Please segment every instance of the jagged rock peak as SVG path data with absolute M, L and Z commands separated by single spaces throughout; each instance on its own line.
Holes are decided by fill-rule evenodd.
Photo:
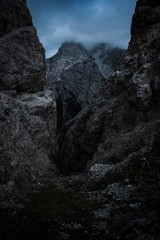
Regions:
M 52 89 L 55 94 L 57 102 L 57 114 L 58 118 L 57 122 L 58 130 L 59 130 L 62 124 L 76 116 L 81 109 L 85 107 L 90 103 L 91 103 L 98 88 L 100 88 L 104 83 L 106 79 L 102 75 L 97 65 L 94 60 L 88 53 L 81 43 L 77 43 L 73 41 L 69 42 L 64 42 L 59 49 L 57 54 L 51 58 L 47 60 L 46 64 L 47 66 L 47 83 L 48 87 Z
M 66 58 L 71 57 L 76 58 L 78 59 L 83 58 L 83 59 L 88 57 L 88 53 L 84 46 L 80 43 L 77 43 L 73 41 L 68 41 L 70 42 L 64 42 L 60 48 L 59 47 L 58 55 L 60 55 L 62 57 L 68 57 Z
M 58 118 L 57 120 L 58 124 L 58 128 L 62 125 L 59 123 L 64 123 L 69 120 L 75 117 L 78 113 L 81 110 L 85 107 L 89 105 L 93 100 L 96 92 L 100 87 L 104 85 L 106 79 L 102 76 L 99 70 L 97 64 L 92 60 L 94 59 L 86 59 L 85 61 L 74 64 L 73 66 L 66 70 L 62 72 L 63 73 L 59 76 L 61 77 L 61 82 L 57 83 L 54 89 L 57 101 L 57 110 Z
M 46 60 L 47 74 L 47 84 L 49 88 L 52 88 L 55 82 L 58 81 L 59 81 L 60 74 L 65 70 L 72 66 L 78 62 L 81 62 L 88 58 L 88 53 L 81 43 L 77 43 L 73 41 L 69 41 L 71 42 L 64 42 L 60 48 L 59 49 L 56 55 Z

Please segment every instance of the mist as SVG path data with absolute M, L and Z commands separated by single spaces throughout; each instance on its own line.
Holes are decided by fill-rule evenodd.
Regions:
M 73 40 L 77 42 L 80 42 L 86 46 L 87 48 L 97 43 L 106 42 L 111 44 L 125 49 L 128 47 L 128 43 L 130 39 L 130 29 L 132 17 L 135 9 L 136 0 L 81 0 L 71 0 L 67 1 L 61 0 L 40 0 L 42 1 L 34 0 L 27 0 L 27 3 L 33 18 L 33 22 L 36 28 L 41 42 L 46 50 L 46 58 L 53 56 L 64 41 L 69 41 Z

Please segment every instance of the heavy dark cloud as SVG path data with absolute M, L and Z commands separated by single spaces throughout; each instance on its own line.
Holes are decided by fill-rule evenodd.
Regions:
M 74 40 L 82 43 L 87 46 L 89 46 L 99 42 L 108 42 L 114 45 L 122 47 L 127 48 L 130 37 L 130 30 L 132 15 L 133 15 L 136 3 L 136 0 L 39 0 L 27 0 L 28 6 L 31 12 L 33 18 L 33 22 L 37 29 L 39 37 L 44 46 L 46 50 L 46 56 L 49 57 L 53 55 L 57 51 L 59 46 L 66 40 Z

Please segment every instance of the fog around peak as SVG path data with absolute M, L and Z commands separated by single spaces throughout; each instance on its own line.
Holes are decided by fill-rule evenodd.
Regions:
M 44 46 L 46 50 L 46 57 L 50 57 L 54 55 L 63 42 L 73 40 L 77 42 L 81 42 L 87 48 L 97 43 L 103 42 L 107 42 L 119 47 L 126 48 L 128 47 L 128 43 L 130 39 L 130 30 L 132 17 L 135 9 L 136 0 L 66 0 L 40 0 L 42 1 L 34 0 L 27 0 L 27 3 L 33 18 L 33 22 L 37 30 L 40 40 Z

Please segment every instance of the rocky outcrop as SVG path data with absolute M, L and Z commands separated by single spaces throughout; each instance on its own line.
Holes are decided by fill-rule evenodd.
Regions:
M 77 115 L 82 109 L 92 102 L 96 91 L 104 84 L 105 78 L 101 74 L 96 63 L 94 62 L 93 58 L 90 58 L 88 52 L 81 44 L 73 42 L 64 42 L 56 55 L 46 61 L 47 69 L 47 84 L 50 89 L 52 89 L 56 97 L 57 105 L 57 127 L 58 131 L 65 122 L 71 119 Z
M 158 39 L 159 39 L 159 33 L 160 23 L 159 19 L 160 13 L 160 5 L 158 1 L 154 0 L 153 1 L 149 0 L 144 0 L 146 1 L 138 1 L 137 3 L 137 7 L 135 13 L 133 17 L 133 23 L 131 28 L 131 32 L 132 36 L 129 46 L 129 50 L 132 51 L 140 51 L 146 49 L 147 51 L 148 47 L 150 47 L 152 43 Z
M 84 60 L 88 58 L 88 53 L 86 49 L 82 46 L 82 44 L 72 41 L 70 42 L 64 42 L 60 48 L 59 49 L 56 55 L 46 60 L 47 74 L 47 84 L 49 88 L 53 88 L 54 90 L 54 83 L 58 81 L 60 81 L 61 77 L 60 78 L 61 73 L 75 64 L 79 62 L 83 62 Z
M 159 103 L 160 65 L 159 57 L 160 43 L 159 37 L 155 38 L 154 34 L 151 33 L 154 28 L 156 32 L 156 36 L 160 36 L 159 32 L 159 28 L 155 28 L 160 20 L 156 16 L 155 21 L 150 20 L 150 14 L 145 14 L 144 22 L 144 28 L 142 28 L 143 24 L 137 25 L 137 20 L 139 11 L 148 11 L 149 8 L 152 14 L 155 10 L 155 16 L 159 8 L 159 4 L 156 2 L 153 4 L 148 1 L 144 1 L 138 0 L 135 15 L 133 18 L 132 29 L 136 29 L 136 34 L 132 36 L 129 49 L 120 63 L 117 69 L 97 95 L 97 100 L 98 104 L 89 105 L 89 108 L 81 111 L 77 117 L 65 125 L 61 132 L 57 149 L 57 163 L 62 171 L 66 174 L 71 173 L 70 169 L 74 169 L 74 171 L 81 171 L 85 169 L 87 165 L 89 167 L 98 162 L 100 164 L 118 164 L 126 159 L 129 159 L 131 155 L 140 152 L 147 151 L 151 148 L 155 138 L 159 130 L 159 122 L 160 110 Z M 147 44 L 138 46 L 138 51 L 136 45 L 139 37 L 143 43 L 143 32 L 151 36 Z M 147 21 L 150 21 L 149 25 L 145 25 Z
M 124 50 L 118 48 L 114 48 L 106 44 L 98 44 L 88 52 L 82 45 L 74 42 L 64 42 L 56 55 L 46 61 L 47 69 L 47 83 L 48 87 L 52 89 L 55 94 L 57 102 L 57 115 L 58 131 L 64 123 L 69 120 L 76 116 L 83 108 L 87 106 L 94 101 L 94 97 L 97 90 L 101 88 L 104 84 L 106 80 L 106 77 L 110 76 L 124 52 Z
M 103 43 L 101 43 L 96 45 L 91 49 L 89 50 L 90 54 L 94 59 L 98 66 L 100 71 L 105 78 L 111 77 L 110 76 L 114 71 L 120 60 L 124 54 L 125 52 L 125 50 L 117 47 L 114 47 L 109 44 Z
M 0 183 L 1 201 L 4 195 L 6 200 L 6 194 L 13 196 L 18 192 L 24 192 L 30 185 L 35 184 L 39 181 L 42 182 L 55 174 L 56 168 L 52 161 L 54 152 L 54 146 L 56 126 L 56 102 L 52 91 L 46 90 L 45 83 L 45 60 L 44 49 L 39 40 L 36 34 L 36 30 L 32 24 L 31 16 L 24 0 L 17 0 L 15 1 L 1 1 L 0 16 L 1 20 L 0 55 L 0 91 L 0 127 L 1 131 L 0 140 Z
M 14 1 L 10 0 L 6 1 L 5 0 L 1 0 L 0 5 L 0 36 L 2 36 L 7 33 L 8 33 L 14 29 L 14 30 L 18 28 L 28 26 L 32 26 L 32 19 L 28 9 L 26 5 L 26 1 L 18 0 Z
M 20 1 L 9 1 L 5 2 L 1 1 L 0 11 L 1 21 L 1 28 L 0 51 L 0 90 L 16 90 L 19 92 L 35 92 L 43 90 L 44 86 L 45 78 L 45 66 L 44 49 L 38 39 L 35 28 L 32 24 L 31 16 L 30 16 L 28 8 L 26 6 L 25 1 Z
M 63 43 L 59 49 L 57 54 L 51 58 L 46 60 L 47 72 L 47 84 L 49 88 L 53 91 L 56 97 L 57 105 L 57 133 L 61 127 L 66 121 L 71 119 L 77 115 L 80 110 L 90 102 L 92 98 L 97 87 L 101 85 L 104 81 L 104 80 L 94 62 L 89 57 L 87 50 L 80 44 L 73 41 Z
M 37 36 L 35 28 L 32 26 L 26 26 L 17 29 L 6 34 L 1 37 L 0 42 L 0 52 L 1 56 L 0 61 L 1 70 L 0 73 L 0 90 L 15 90 L 18 92 L 31 92 L 33 93 L 38 91 L 42 91 L 44 87 L 45 77 L 45 68 L 44 49 L 40 43 Z
M 61 75 L 61 81 L 55 85 L 55 93 L 57 101 L 57 112 L 58 116 L 57 120 L 58 124 L 58 128 L 67 121 L 71 119 L 77 115 L 82 109 L 90 104 L 94 99 L 95 94 L 97 90 L 98 89 L 102 86 L 103 86 L 106 80 L 101 74 L 99 71 L 98 67 L 93 60 L 94 59 L 88 59 L 84 61 L 76 64 L 71 67 L 63 72 Z

